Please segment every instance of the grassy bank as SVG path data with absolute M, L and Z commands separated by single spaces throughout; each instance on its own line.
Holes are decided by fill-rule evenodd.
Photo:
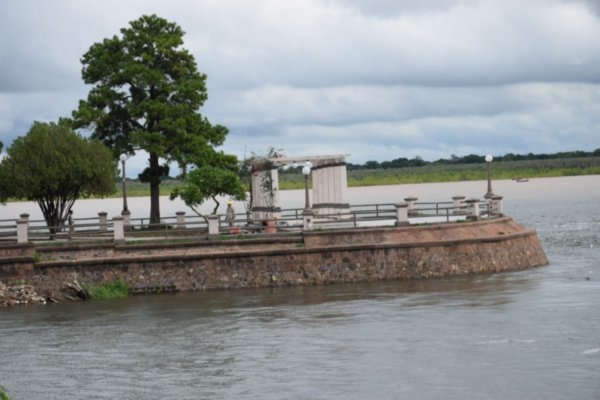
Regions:
M 486 166 L 482 164 L 454 164 L 452 165 L 429 165 L 421 167 L 352 170 L 348 171 L 348 185 L 351 187 L 385 185 L 423 183 L 481 180 L 486 179 Z M 544 160 L 534 160 L 514 161 L 493 163 L 493 179 L 509 179 L 588 175 L 600 174 L 600 157 Z M 285 189 L 300 189 L 304 186 L 303 177 L 299 174 L 281 174 L 280 179 L 280 188 Z
M 129 294 L 128 288 L 126 284 L 123 280 L 117 280 L 117 281 L 100 285 L 90 287 L 89 290 L 90 297 L 95 300 L 114 299 L 127 297 Z
M 481 180 L 486 179 L 486 166 L 482 164 L 454 164 L 448 165 L 435 164 L 420 167 L 350 170 L 348 172 L 348 185 L 352 187 L 403 184 Z M 600 174 L 600 157 L 585 157 L 579 158 L 536 160 L 508 161 L 493 163 L 493 179 L 502 179 L 533 178 Z M 304 179 L 301 173 L 280 173 L 280 186 L 281 190 L 292 189 L 300 189 L 304 187 Z M 133 197 L 138 196 L 149 196 L 149 185 L 137 181 L 128 181 L 128 195 Z M 161 185 L 161 195 L 168 195 L 180 183 L 175 180 L 166 180 Z M 113 197 L 122 197 L 120 182 Z

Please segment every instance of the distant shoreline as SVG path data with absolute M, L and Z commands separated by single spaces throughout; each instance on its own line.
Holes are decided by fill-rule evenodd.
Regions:
M 348 170 L 348 187 L 378 186 L 407 184 L 456 182 L 486 180 L 486 164 L 472 164 L 430 165 L 419 167 L 389 168 Z M 494 180 L 505 179 L 509 180 L 588 175 L 600 175 L 600 157 L 586 157 L 582 158 L 535 160 L 508 161 L 492 163 L 492 176 Z M 280 190 L 289 190 L 302 189 L 304 185 L 304 178 L 300 172 L 294 173 L 280 173 Z M 136 180 L 128 180 L 128 197 L 144 197 L 149 196 L 149 186 Z M 170 179 L 161 182 L 161 195 L 168 195 L 181 181 Z M 120 181 L 117 185 L 117 192 L 109 197 L 122 197 Z
M 419 167 L 389 168 L 348 170 L 348 187 L 362 187 L 428 183 L 436 183 L 478 181 L 486 179 L 486 166 L 482 164 L 454 164 L 452 165 L 430 165 Z M 492 163 L 492 180 L 498 180 L 506 179 L 511 180 L 574 176 L 591 175 L 600 175 L 600 157 L 588 157 L 584 158 L 511 161 Z M 295 190 L 304 188 L 304 179 L 301 173 L 280 173 L 280 190 Z M 138 180 L 127 179 L 127 197 L 148 197 L 150 193 L 148 184 L 143 183 Z M 169 196 L 172 190 L 182 183 L 178 179 L 165 179 L 160 186 L 161 196 Z M 122 184 L 120 180 L 115 185 L 116 191 L 106 198 L 122 198 Z M 20 200 L 8 200 L 11 202 Z

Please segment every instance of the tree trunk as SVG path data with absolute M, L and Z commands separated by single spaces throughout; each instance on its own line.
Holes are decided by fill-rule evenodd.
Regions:
M 38 200 L 37 202 L 40 207 L 47 226 L 52 236 L 62 231 L 64 227 L 69 211 L 73 205 L 77 196 L 75 198 L 69 199 L 64 198 L 58 199 L 48 199 Z
M 149 164 L 151 177 L 149 181 L 150 185 L 150 195 L 151 199 L 150 216 L 150 224 L 160 224 L 160 207 L 159 203 L 160 189 L 159 187 L 160 183 L 160 176 L 155 176 L 156 174 L 160 175 L 161 170 L 159 164 L 159 157 L 154 153 L 150 153 Z
M 216 204 L 215 208 L 213 210 L 212 215 L 216 215 L 220 204 L 217 200 L 216 196 L 212 196 L 212 198 Z

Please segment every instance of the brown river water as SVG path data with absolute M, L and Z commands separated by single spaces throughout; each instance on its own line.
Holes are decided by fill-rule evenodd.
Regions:
M 133 297 L 119 300 L 0 309 L 0 382 L 15 399 L 304 399 L 600 399 L 600 176 L 536 179 L 529 182 L 494 181 L 494 191 L 505 196 L 505 212 L 523 224 L 537 229 L 550 261 L 550 266 L 519 272 L 411 282 L 400 281 L 308 287 L 205 292 Z M 452 195 L 482 196 L 486 189 L 484 182 L 391 186 L 350 189 L 350 203 L 397 202 L 410 194 L 424 201 L 448 200 Z M 75 211 L 79 216 L 93 216 L 100 208 L 111 213 L 121 210 L 117 199 L 79 201 Z M 2 220 L 27 210 L 35 217 L 35 206 L 27 203 L 12 203 L 0 208 Z M 302 207 L 303 191 L 281 192 L 283 207 Z M 163 199 L 163 215 L 185 207 Z M 146 217 L 148 199 L 135 199 L 132 203 Z

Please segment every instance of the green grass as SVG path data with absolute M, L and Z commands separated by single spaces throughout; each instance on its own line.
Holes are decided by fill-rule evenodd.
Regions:
M 108 283 L 100 285 L 93 286 L 89 288 L 90 297 L 94 300 L 116 299 L 120 298 L 124 298 L 129 295 L 129 291 L 127 286 L 125 282 L 121 279 L 120 279 L 112 283 Z

